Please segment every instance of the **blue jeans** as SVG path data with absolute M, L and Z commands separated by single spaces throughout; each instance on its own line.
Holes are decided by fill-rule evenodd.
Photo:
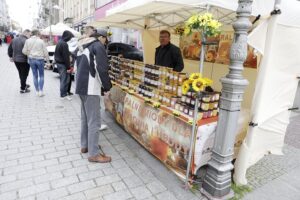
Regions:
M 43 91 L 44 81 L 44 60 L 42 59 L 37 59 L 29 58 L 29 63 L 32 70 L 33 76 L 33 80 L 36 91 Z
M 67 72 L 67 67 L 63 64 L 58 64 L 57 62 L 57 68 L 60 75 L 60 96 L 63 97 L 67 96 L 69 91 L 68 91 L 70 80 L 71 82 L 70 78 L 70 74 L 68 73 Z

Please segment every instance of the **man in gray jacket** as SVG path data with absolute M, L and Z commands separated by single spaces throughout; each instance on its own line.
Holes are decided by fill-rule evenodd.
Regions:
M 31 91 L 28 89 L 30 86 L 26 84 L 26 83 L 30 68 L 30 66 L 27 61 L 27 56 L 22 53 L 22 50 L 25 44 L 25 41 L 30 37 L 31 33 L 31 31 L 27 29 L 20 35 L 20 36 L 15 38 L 11 43 L 9 46 L 8 50 L 8 54 L 10 58 L 10 60 L 14 62 L 18 71 L 20 80 L 21 87 L 20 88 L 20 93 L 27 93 Z

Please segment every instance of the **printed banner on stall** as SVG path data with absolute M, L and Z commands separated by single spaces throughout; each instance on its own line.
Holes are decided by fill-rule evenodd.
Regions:
M 207 45 L 205 51 L 205 62 L 218 63 L 228 65 L 230 64 L 230 49 L 233 39 L 234 35 L 234 31 L 224 31 L 217 37 L 211 37 L 207 38 L 207 42 L 214 42 L 214 44 Z M 198 60 L 200 59 L 201 47 L 201 35 L 199 32 L 195 32 L 188 36 L 182 36 L 180 42 L 180 48 L 185 59 Z M 248 46 L 248 54 L 245 62 L 244 63 L 245 67 L 253 68 L 257 68 L 257 58 L 252 47 Z
M 181 120 L 159 109 L 156 109 L 144 103 L 144 101 L 132 95 L 127 94 L 125 98 L 123 118 L 124 129 L 129 133 L 147 149 L 159 159 L 177 171 L 182 173 L 187 169 L 187 164 L 190 141 L 190 135 L 192 131 L 192 126 Z
M 124 101 L 126 94 L 121 88 L 117 86 L 113 86 L 111 90 L 110 91 L 109 95 L 105 96 L 104 101 L 106 110 L 108 110 L 115 118 L 120 125 L 123 125 L 123 113 Z

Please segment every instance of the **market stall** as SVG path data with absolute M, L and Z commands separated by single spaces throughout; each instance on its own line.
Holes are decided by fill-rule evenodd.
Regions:
M 56 25 L 51 25 L 42 30 L 41 33 L 42 35 L 47 37 L 51 35 L 55 44 L 58 42 L 62 35 L 65 30 L 69 31 L 73 33 L 75 37 L 80 37 L 81 34 L 77 31 L 71 28 L 65 24 L 61 23 L 57 23 Z
M 114 57 L 111 59 L 111 67 L 110 76 L 114 84 L 109 96 L 106 96 L 105 101 L 106 109 L 112 113 L 118 123 L 131 135 L 148 150 L 171 169 L 182 177 L 186 172 L 190 147 L 193 117 L 195 108 L 195 94 L 190 92 L 183 96 L 181 86 L 183 82 L 187 77 L 185 73 L 178 73 L 169 68 L 145 64 L 135 61 Z M 198 116 L 195 149 L 193 156 L 193 163 L 191 166 L 191 174 L 195 174 L 199 168 L 207 163 L 210 157 L 210 151 L 213 144 L 214 130 L 215 132 L 218 110 L 219 92 L 205 92 L 200 101 L 201 102 L 198 109 Z
M 293 47 L 293 54 L 298 53 L 298 49 L 296 44 L 299 19 L 296 14 L 300 2 L 291 0 L 284 3 L 284 16 L 293 13 L 293 17 L 287 18 L 289 20 L 280 20 L 281 27 L 275 30 L 283 32 L 288 31 L 291 37 L 287 38 L 282 34 L 281 39 L 276 36 L 276 51 L 268 45 L 268 50 L 279 59 L 270 59 L 271 54 L 267 56 L 269 60 L 265 61 L 262 60 L 261 71 L 258 67 L 260 61 L 252 59 L 256 55 L 253 50 L 249 47 L 246 61 L 250 61 L 245 65 L 244 76 L 250 83 L 245 92 L 243 106 L 247 110 L 251 108 L 253 95 L 256 100 L 252 107 L 252 114 L 250 119 L 249 112 L 242 109 L 240 113 L 237 140 L 235 148 L 239 148 L 246 133 L 248 128 L 247 122 L 252 121 L 253 126 L 259 122 L 256 126 L 250 127 L 250 134 L 244 144 L 243 151 L 240 157 L 251 158 L 248 160 L 242 159 L 238 162 L 240 171 L 236 176 L 237 183 L 245 183 L 244 177 L 247 168 L 271 150 L 272 153 L 281 153 L 284 135 L 288 121 L 289 113 L 288 109 L 294 99 L 294 96 L 298 81 L 295 74 L 299 73 L 296 69 L 299 64 L 294 59 L 286 60 L 290 58 L 284 50 L 288 48 L 280 40 Z M 205 56 L 204 76 L 211 78 L 214 82 L 213 88 L 220 91 L 222 87 L 218 80 L 227 73 L 229 62 L 229 48 L 234 35 L 231 26 L 236 17 L 237 1 L 223 0 L 178 1 L 152 1 L 150 0 L 141 2 L 129 1 L 123 5 L 110 10 L 104 19 L 96 22 L 93 25 L 97 26 L 108 25 L 120 27 L 129 27 L 141 30 L 143 38 L 144 53 L 145 63 L 153 64 L 154 60 L 154 50 L 158 45 L 158 40 L 159 30 L 163 29 L 174 30 L 177 24 L 180 24 L 195 12 L 199 13 L 210 12 L 224 25 L 221 34 L 219 42 L 217 47 L 209 47 L 205 50 L 210 54 Z M 193 42 L 202 40 L 195 34 L 194 38 L 188 39 L 172 33 L 172 43 L 182 47 L 182 52 L 185 58 L 184 61 L 186 67 L 184 71 L 190 73 L 198 71 L 199 59 L 199 47 L 190 45 L 186 48 L 186 43 Z M 260 1 L 253 1 L 252 11 L 253 21 L 260 13 L 262 20 L 274 10 L 274 0 L 266 2 Z M 255 32 L 260 33 L 257 38 L 264 42 L 274 40 L 274 28 L 268 27 L 264 29 L 259 29 Z M 283 84 L 273 77 L 282 76 L 289 84 Z M 256 43 L 256 45 L 251 45 L 262 53 L 261 48 L 263 45 Z M 265 37 L 266 32 L 271 34 L 271 39 Z M 279 54 L 277 49 L 280 49 L 286 53 Z M 294 70 L 289 73 L 283 73 L 291 68 Z M 258 82 L 259 88 L 256 88 L 256 79 L 259 78 Z M 270 102 L 280 97 L 281 101 Z M 273 65 L 279 67 L 273 70 Z M 199 131 L 202 126 L 199 125 L 197 135 Z M 218 49 L 215 54 L 213 49 Z M 273 74 L 273 76 L 267 76 L 267 74 Z M 132 95 L 126 92 L 126 96 Z M 193 163 L 196 159 L 195 153 Z M 271 94 L 270 91 L 276 92 Z M 288 2 L 293 1 L 292 4 Z

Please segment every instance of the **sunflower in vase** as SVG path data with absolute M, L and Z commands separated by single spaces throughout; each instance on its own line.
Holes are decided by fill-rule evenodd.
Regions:
M 213 81 L 211 79 L 207 78 L 202 78 L 202 77 L 201 73 L 192 73 L 189 78 L 189 79 L 184 82 L 182 86 L 182 92 L 184 95 L 188 93 L 189 91 L 198 92 L 204 91 L 207 86 L 211 86 L 213 83 Z
M 207 13 L 203 14 L 196 14 L 190 17 L 185 23 L 184 34 L 188 35 L 192 33 L 193 30 L 202 32 L 206 37 L 212 37 L 216 36 L 220 34 L 220 28 L 222 25 L 218 20 L 214 19 L 211 13 Z

